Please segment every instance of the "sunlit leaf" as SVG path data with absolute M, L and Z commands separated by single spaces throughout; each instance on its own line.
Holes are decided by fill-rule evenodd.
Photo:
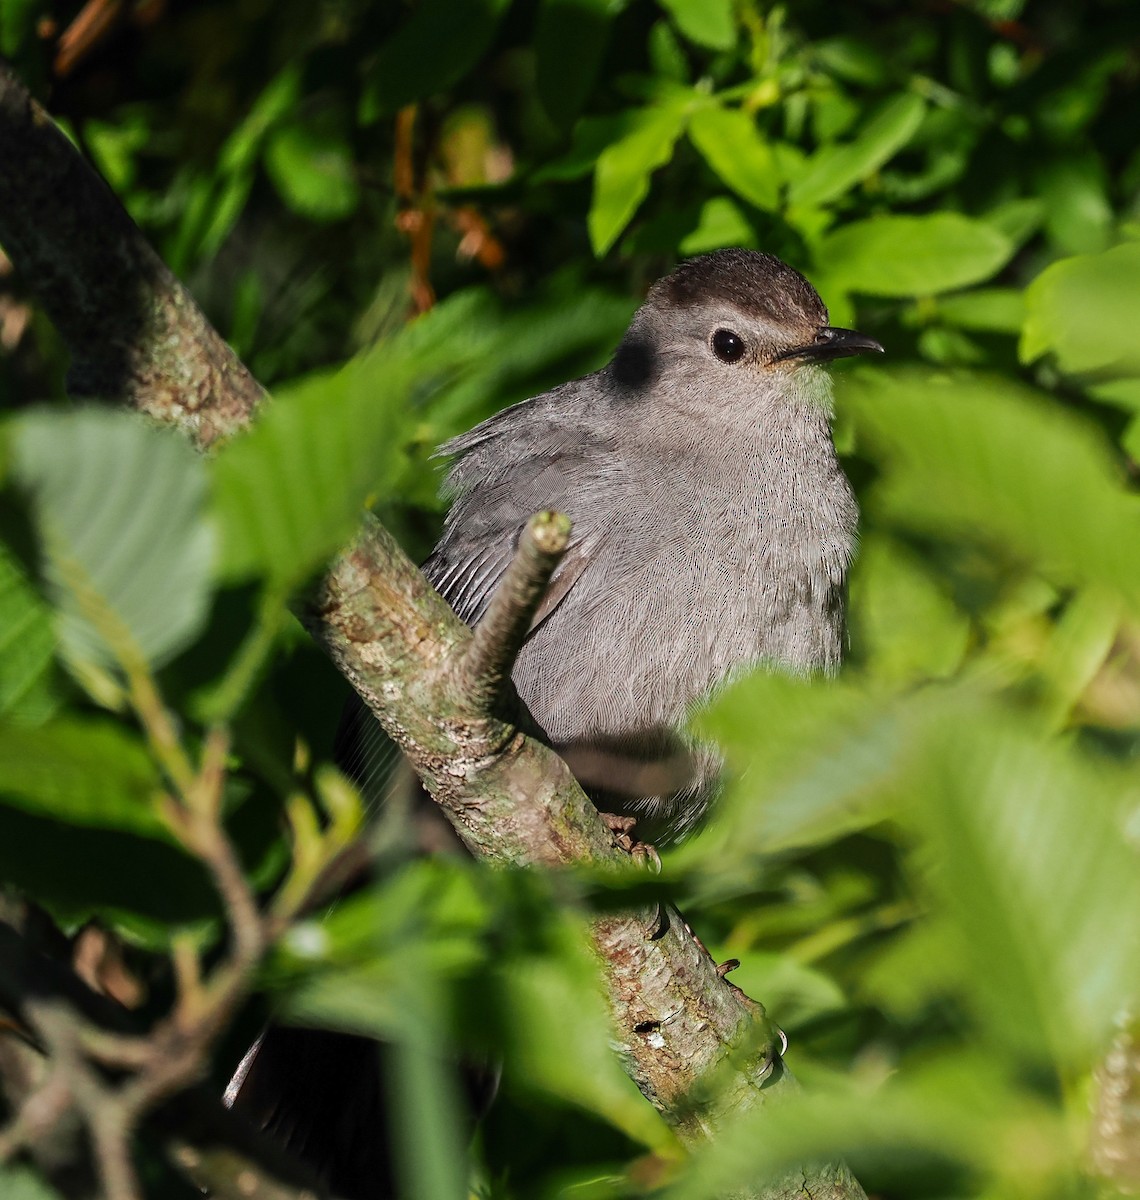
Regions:
M 821 147 L 808 161 L 804 171 L 789 188 L 789 203 L 806 207 L 828 203 L 877 170 L 907 144 L 923 119 L 926 106 L 921 98 L 911 93 L 902 93 L 884 104 L 865 124 L 855 139 L 847 143 Z
M 964 964 L 963 993 L 984 1012 L 998 1036 L 1009 1038 L 1027 1055 L 1088 1065 L 1109 1034 L 1115 1019 L 1140 989 L 1140 943 L 1118 916 L 1140 906 L 1140 856 L 1121 834 L 1131 782 L 1107 763 L 1047 736 L 982 697 L 968 693 L 933 709 L 916 744 L 909 794 L 913 797 L 911 820 L 928 837 L 918 862 L 924 882 L 954 923 Z
M 846 225 L 824 238 L 816 249 L 817 260 L 830 277 L 857 293 L 881 296 L 931 295 L 990 279 L 1008 260 L 1015 249 L 1009 239 L 989 225 L 955 213 L 940 213 L 927 216 L 880 216 Z
M 590 238 L 595 254 L 601 256 L 610 248 L 627 225 L 648 193 L 651 172 L 670 160 L 675 143 L 683 131 L 686 119 L 685 109 L 678 101 L 642 110 L 637 114 L 631 131 L 602 151 L 597 160 L 593 197 L 588 219 Z
M 1140 375 L 1140 346 L 1136 337 L 1140 321 L 1140 242 L 1128 242 L 1102 254 L 1079 256 L 1062 260 L 1045 269 L 1026 289 L 1026 316 L 1021 345 L 1021 358 L 1027 362 L 1051 352 L 1062 370 L 1075 375 L 1095 372 L 1102 377 Z
M 716 50 L 725 50 L 733 45 L 736 35 L 732 0 L 658 0 L 662 8 L 669 12 L 682 34 L 692 42 Z
M 698 225 L 680 244 L 679 248 L 683 254 L 699 254 L 718 248 L 738 246 L 756 247 L 756 234 L 736 203 L 726 197 L 713 197 L 703 205 Z
M 1002 546 L 1060 581 L 1103 584 L 1135 605 L 1140 603 L 1140 561 L 1131 549 L 1140 532 L 1140 503 L 1125 491 L 1107 442 L 1094 427 L 1041 394 L 998 377 L 903 370 L 853 371 L 841 391 L 856 419 L 861 448 L 883 464 L 885 471 L 877 497 L 893 519 L 906 526 Z
M 984 288 L 939 298 L 936 312 L 941 320 L 958 328 L 972 331 L 1016 334 L 1020 332 L 1026 311 L 1025 295 L 1021 290 L 1010 288 Z
M 360 195 L 351 153 L 347 142 L 330 135 L 328 131 L 294 124 L 279 127 L 269 136 L 265 152 L 265 166 L 284 201 L 297 213 L 315 220 L 332 221 L 349 216 L 358 206 Z
M 773 152 L 758 130 L 755 119 L 741 110 L 709 105 L 700 108 L 692 115 L 688 128 L 689 136 L 708 164 L 724 183 L 744 199 L 761 209 L 774 210 L 778 205 L 780 181 Z
M 204 462 L 180 436 L 128 413 L 90 409 L 73 412 L 33 412 L 18 418 L 13 443 L 16 479 L 29 491 L 45 557 L 45 572 L 60 614 L 61 645 L 70 660 L 105 664 L 121 656 L 123 637 L 152 664 L 161 664 L 187 645 L 199 631 L 206 616 L 215 539 L 205 515 L 206 472 Z

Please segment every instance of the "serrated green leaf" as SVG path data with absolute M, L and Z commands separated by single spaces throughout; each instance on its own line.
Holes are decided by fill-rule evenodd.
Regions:
M 349 216 L 359 204 L 360 194 L 353 158 L 347 142 L 324 131 L 291 124 L 276 129 L 269 136 L 265 150 L 265 166 L 284 202 L 298 214 L 319 221 L 335 221 Z
M 621 234 L 648 193 L 651 173 L 671 159 L 674 146 L 683 131 L 686 120 L 686 109 L 680 102 L 672 102 L 631 114 L 632 130 L 606 148 L 597 159 L 593 195 L 587 223 L 594 252 L 599 257 L 606 253 Z
M 591 92 L 605 51 L 612 19 L 624 5 L 613 0 L 543 0 L 539 11 L 535 36 L 536 82 L 539 97 L 550 118 L 559 126 L 568 126 L 578 116 Z
M 868 120 L 856 138 L 849 143 L 822 147 L 808 160 L 805 170 L 789 188 L 789 202 L 796 206 L 811 207 L 830 202 L 876 171 L 908 143 L 921 123 L 925 112 L 925 102 L 918 96 L 908 92 L 890 99 Z
M 905 527 L 1002 547 L 1058 583 L 1099 583 L 1136 606 L 1140 605 L 1140 562 L 1132 550 L 1140 536 L 1140 503 L 1124 489 L 1110 446 L 1099 429 L 1045 396 L 1002 377 L 908 370 L 868 370 L 849 372 L 841 392 L 844 409 L 854 414 L 861 452 L 878 461 L 883 472 L 876 498 L 882 513 Z
M 959 288 L 991 278 L 1008 260 L 1015 249 L 1009 239 L 987 224 L 953 213 L 942 213 L 925 216 L 881 216 L 850 224 L 823 238 L 816 250 L 816 258 L 831 279 L 855 292 L 870 295 L 902 297 L 928 295 Z
M 728 50 L 736 43 L 736 33 L 733 0 L 658 0 L 662 8 L 670 14 L 682 34 L 695 44 L 715 50 Z
M 176 432 L 156 427 L 135 414 L 89 409 L 72 412 L 32 412 L 16 419 L 13 441 L 14 475 L 30 494 L 45 559 L 45 572 L 58 613 L 61 647 L 71 663 L 105 666 L 118 660 L 124 635 L 152 666 L 160 665 L 189 644 L 201 629 L 208 607 L 215 538 L 205 513 L 206 464 Z
M 368 83 L 372 94 L 369 107 L 379 112 L 391 112 L 423 96 L 443 91 L 460 79 L 481 56 L 490 43 L 500 19 L 510 6 L 511 0 L 424 0 L 412 8 L 402 26 L 380 48 L 373 60 Z
M 5 803 L 70 824 L 110 828 L 152 836 L 165 836 L 167 830 L 155 812 L 154 802 L 162 787 L 158 772 L 139 737 L 107 721 L 83 720 L 71 717 L 59 719 L 37 728 L 0 723 L 0 793 Z
M 758 208 L 771 211 L 778 207 L 780 182 L 774 154 L 769 144 L 761 135 L 754 119 L 742 110 L 725 108 L 718 105 L 708 105 L 697 110 L 689 120 L 688 135 L 710 167 L 728 187 Z
M 894 768 L 900 735 L 888 698 L 875 696 L 859 685 L 805 680 L 759 671 L 728 688 L 697 721 L 698 732 L 710 736 L 725 751 L 732 781 L 715 823 L 702 838 L 677 853 L 682 862 L 691 852 L 698 861 L 711 863 L 722 887 L 732 878 L 753 875 L 758 857 L 787 849 L 826 842 L 882 818 L 882 782 Z
M 956 927 L 964 963 L 963 991 L 991 1023 L 997 1037 L 1006 1038 L 1028 1056 L 1087 1067 L 1106 1041 L 1115 1020 L 1140 989 L 1140 944 L 1119 916 L 1140 906 L 1140 873 L 1137 853 L 1122 834 L 1129 779 L 1077 748 L 1047 737 L 1004 707 L 967 692 L 932 707 L 915 742 L 915 770 L 906 792 L 915 798 L 910 818 L 928 839 L 920 866 L 922 877 Z
M 1128 242 L 1101 254 L 1076 256 L 1053 264 L 1040 274 L 1026 289 L 1026 316 L 1020 348 L 1021 361 L 1030 362 L 1050 352 L 1063 372 L 1076 375 L 1096 373 L 1100 378 L 1140 376 L 1140 346 L 1136 337 L 1140 318 L 1140 243 Z

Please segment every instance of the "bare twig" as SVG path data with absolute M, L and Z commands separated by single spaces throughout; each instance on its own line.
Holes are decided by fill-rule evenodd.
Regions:
M 516 552 L 495 593 L 486 613 L 475 628 L 472 639 L 459 662 L 460 686 L 467 691 L 474 708 L 488 714 L 493 711 L 510 679 L 512 669 L 551 578 L 568 544 L 571 528 L 568 518 L 555 512 L 543 512 L 532 517 L 520 536 Z

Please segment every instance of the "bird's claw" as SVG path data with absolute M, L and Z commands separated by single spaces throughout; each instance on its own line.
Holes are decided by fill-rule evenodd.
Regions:
M 641 865 L 653 871 L 653 873 L 660 874 L 662 867 L 660 856 L 655 846 L 639 840 L 634 833 L 637 821 L 636 817 L 610 813 L 601 813 L 602 820 L 615 836 L 614 840 L 617 846 L 626 852 Z

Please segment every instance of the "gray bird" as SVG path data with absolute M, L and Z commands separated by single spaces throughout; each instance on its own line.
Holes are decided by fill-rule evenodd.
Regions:
M 832 328 L 818 294 L 804 277 L 771 255 L 731 248 L 687 261 L 652 287 L 609 365 L 504 411 L 440 449 L 454 460 L 446 482 L 452 501 L 441 539 L 423 570 L 462 619 L 474 625 L 484 612 L 530 515 L 545 508 L 561 511 L 573 520 L 573 538 L 516 664 L 513 680 L 530 711 L 603 809 L 643 816 L 667 837 L 684 833 L 702 816 L 715 789 L 716 755 L 697 747 L 672 792 L 637 793 L 634 780 L 657 777 L 643 765 L 677 763 L 679 731 L 693 705 L 741 670 L 762 662 L 797 672 L 835 669 L 843 649 L 845 577 L 856 537 L 857 503 L 836 458 L 830 432 L 831 382 L 821 363 L 883 347 L 852 330 Z M 625 764 L 622 790 L 613 789 L 614 764 Z
M 805 277 L 770 255 L 734 248 L 689 260 L 653 286 L 608 366 L 499 413 L 439 451 L 453 460 L 446 484 L 452 499 L 442 536 L 423 570 L 463 620 L 474 625 L 484 613 L 528 519 L 538 510 L 560 510 L 573 520 L 573 536 L 512 673 L 520 697 L 603 811 L 646 818 L 654 836 L 679 837 L 699 821 L 714 793 L 718 764 L 714 750 L 686 745 L 681 732 L 691 707 L 736 674 L 758 663 L 797 673 L 834 670 L 843 651 L 845 578 L 856 539 L 857 505 L 832 446 L 829 359 L 883 349 L 864 334 L 829 326 L 826 308 Z M 361 1095 L 359 1075 L 374 1060 L 322 1033 L 269 1030 L 254 1063 L 263 1124 L 289 1129 L 296 1144 L 315 1120 L 336 1125 L 304 1134 L 308 1146 L 336 1145 L 335 1183 L 342 1196 L 382 1195 L 380 1158 L 345 1175 L 355 1125 L 375 1148 L 376 1109 L 329 1104 L 328 1095 Z M 387 764 L 377 723 L 359 706 L 342 729 L 341 762 L 374 795 Z

